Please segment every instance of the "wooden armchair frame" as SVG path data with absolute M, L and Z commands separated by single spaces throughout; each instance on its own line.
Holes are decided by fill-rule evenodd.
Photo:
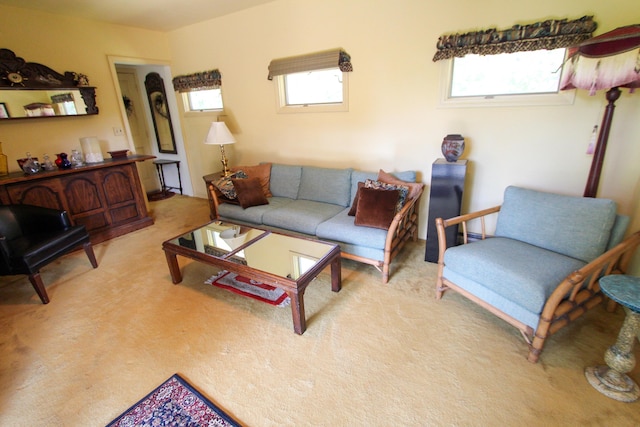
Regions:
M 388 283 L 390 272 L 390 264 L 411 237 L 413 241 L 417 240 L 419 200 L 424 189 L 420 189 L 420 191 L 415 197 L 408 200 L 400 211 L 395 216 L 387 232 L 384 251 L 384 260 L 380 260 L 364 257 L 348 253 L 343 250 L 341 252 L 341 257 L 374 266 L 382 275 L 383 283 Z M 209 190 L 212 202 L 211 205 L 211 218 L 215 220 L 219 219 L 218 206 L 222 203 L 230 203 L 215 186 L 209 184 Z
M 447 248 L 445 229 L 450 226 L 462 224 L 463 245 L 469 243 L 467 223 L 473 220 L 479 220 L 481 224 L 481 239 L 486 239 L 485 218 L 500 211 L 501 205 L 491 208 L 447 219 L 437 218 L 436 223 L 439 245 L 438 275 L 436 286 L 436 299 L 441 299 L 445 290 L 452 289 L 473 301 L 518 329 L 529 346 L 528 360 L 534 364 L 538 361 L 546 339 L 604 300 L 604 296 L 600 289 L 599 279 L 605 275 L 625 273 L 633 253 L 640 244 L 640 231 L 636 232 L 580 269 L 571 273 L 560 282 L 545 303 L 535 333 L 533 329 L 470 293 L 443 277 L 444 263 L 444 254 Z M 607 310 L 613 311 L 616 305 L 611 300 Z

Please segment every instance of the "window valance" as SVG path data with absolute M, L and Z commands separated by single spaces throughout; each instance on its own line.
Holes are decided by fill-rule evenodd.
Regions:
M 437 51 L 432 60 L 436 61 L 456 57 L 462 57 L 468 54 L 491 55 L 495 54 L 560 48 L 574 46 L 592 37 L 592 33 L 597 28 L 597 24 L 593 21 L 593 16 L 586 16 L 572 21 L 562 20 L 549 20 L 529 25 L 514 25 L 511 29 L 501 30 L 491 29 L 461 34 L 444 35 L 439 38 L 437 44 Z
M 54 103 L 73 102 L 73 97 L 71 93 L 67 93 L 63 94 L 53 95 L 51 97 L 52 102 Z
M 350 56 L 342 49 L 331 50 L 303 55 L 277 59 L 272 60 L 269 66 L 268 80 L 272 80 L 275 76 L 300 72 L 318 70 L 338 67 L 343 72 L 351 72 L 353 69 Z
M 218 69 L 207 71 L 186 75 L 176 76 L 172 81 L 175 91 L 182 92 L 188 92 L 192 91 L 216 89 L 221 87 L 221 75 Z

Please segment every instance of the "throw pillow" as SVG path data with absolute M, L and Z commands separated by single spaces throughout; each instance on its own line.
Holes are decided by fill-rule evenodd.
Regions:
M 403 185 L 409 187 L 409 192 L 408 197 L 413 199 L 413 198 L 417 197 L 424 185 L 423 183 L 417 183 L 404 181 L 397 178 L 393 175 L 384 171 L 380 168 L 377 180 L 388 184 L 395 185 Z
M 367 179 L 364 184 L 364 188 L 371 188 L 385 190 L 399 190 L 400 192 L 397 202 L 396 212 L 399 212 L 401 210 L 405 203 L 409 192 L 409 188 L 405 185 L 394 185 L 385 183 L 380 181 L 376 181 L 371 179 Z
M 232 200 L 236 199 L 237 195 L 235 188 L 231 180 L 234 178 L 247 178 L 247 176 L 241 169 L 227 177 L 222 177 L 218 179 L 212 183 L 225 197 Z
M 237 197 L 240 204 L 243 209 L 253 206 L 264 205 L 269 203 L 265 196 L 259 178 L 247 178 L 245 179 L 231 179 L 237 193 Z
M 360 189 L 364 186 L 364 182 L 358 182 L 358 186 L 357 191 L 348 214 L 350 216 L 355 216 L 356 214 Z
M 270 190 L 271 163 L 266 163 L 253 166 L 240 166 L 232 168 L 232 171 L 237 171 L 241 170 L 250 178 L 257 178 L 260 180 L 261 186 L 266 197 L 272 197 Z
M 359 198 L 354 223 L 358 226 L 364 226 L 382 229 L 388 229 L 396 213 L 396 208 L 400 194 L 400 190 L 391 190 L 368 188 L 364 187 L 359 190 Z

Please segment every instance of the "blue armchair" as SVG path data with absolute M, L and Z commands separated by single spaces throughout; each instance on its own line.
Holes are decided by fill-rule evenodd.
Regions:
M 436 223 L 439 241 L 439 254 L 436 298 L 440 300 L 447 289 L 455 290 L 519 329 L 529 346 L 528 360 L 533 363 L 537 362 L 547 337 L 551 335 L 603 301 L 604 297 L 599 287 L 599 278 L 604 275 L 624 273 L 631 257 L 640 243 L 640 230 L 623 240 L 630 218 L 616 214 L 616 204 L 612 200 L 566 196 L 511 186 L 505 189 L 503 205 L 449 219 L 437 218 Z M 462 224 L 464 244 L 447 248 L 445 228 L 457 224 Z M 481 221 L 482 239 L 469 242 L 467 225 L 471 221 Z M 498 215 L 494 237 L 486 238 L 485 218 L 489 215 Z

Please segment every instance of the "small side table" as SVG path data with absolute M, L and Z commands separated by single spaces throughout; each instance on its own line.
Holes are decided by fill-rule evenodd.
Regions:
M 600 279 L 600 287 L 603 293 L 614 301 L 622 305 L 626 313 L 625 319 L 618 336 L 616 343 L 605 352 L 605 361 L 607 366 L 588 367 L 585 371 L 585 375 L 590 384 L 603 394 L 613 399 L 624 402 L 635 402 L 640 396 L 640 389 L 637 383 L 627 375 L 635 366 L 635 358 L 633 352 L 636 337 L 640 337 L 640 278 L 626 275 L 610 275 Z
M 181 181 L 180 168 L 180 160 L 174 160 L 158 159 L 153 161 L 153 163 L 156 167 L 161 186 L 161 191 L 164 193 L 168 189 L 175 189 L 180 191 L 180 194 L 183 194 L 183 190 Z M 165 181 L 163 167 L 166 165 L 170 165 L 175 164 L 177 168 L 177 172 L 179 184 L 179 187 L 175 187 L 167 186 Z

